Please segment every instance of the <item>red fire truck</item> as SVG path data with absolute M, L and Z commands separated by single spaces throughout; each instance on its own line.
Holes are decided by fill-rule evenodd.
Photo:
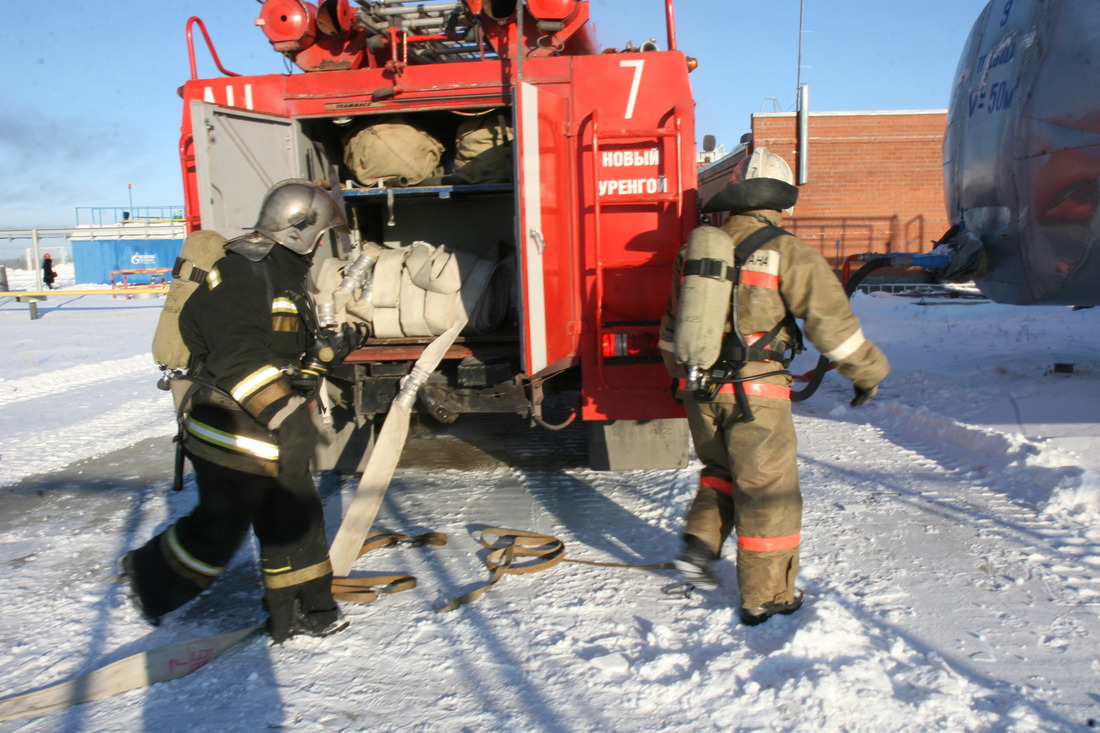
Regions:
M 255 21 L 273 45 L 302 71 L 245 77 L 223 69 L 201 19 L 187 21 L 192 76 L 180 89 L 184 102 L 180 145 L 188 227 L 236 236 L 254 224 L 257 204 L 273 182 L 304 177 L 338 186 L 357 239 L 397 249 L 418 241 L 483 254 L 492 250 L 511 262 L 510 316 L 492 332 L 459 337 L 425 387 L 419 408 L 446 422 L 466 412 L 518 413 L 552 429 L 579 419 L 588 423 L 591 466 L 609 470 L 685 466 L 690 446 L 681 410 L 673 401 L 657 348 L 658 325 L 668 292 L 672 260 L 697 219 L 693 101 L 687 77 L 695 62 L 676 49 L 672 0 L 666 0 L 667 49 L 653 41 L 620 49 L 598 49 L 592 34 L 587 0 L 416 0 L 324 0 L 318 6 L 302 0 L 265 0 Z M 429 338 L 373 338 L 350 356 L 333 380 L 336 421 L 318 468 L 352 468 L 407 372 Z M 347 168 L 344 148 L 350 129 L 394 116 L 432 134 L 442 147 L 439 175 L 417 183 L 399 179 L 363 184 Z M 490 183 L 465 181 L 448 174 L 457 128 L 465 117 L 490 112 L 509 121 L 510 179 Z M 194 30 L 198 29 L 221 76 L 203 79 L 196 72 Z M 335 238 L 316 258 L 349 258 L 349 245 Z M 578 398 L 547 402 L 547 394 Z

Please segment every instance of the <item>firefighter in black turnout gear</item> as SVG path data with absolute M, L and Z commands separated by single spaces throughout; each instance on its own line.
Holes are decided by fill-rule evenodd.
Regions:
M 182 442 L 195 471 L 199 497 L 196 509 L 123 559 L 123 569 L 135 602 L 147 620 L 156 625 L 164 615 L 185 604 L 214 583 L 252 528 L 259 540 L 270 636 L 277 643 L 298 634 L 324 636 L 344 627 L 331 591 L 332 574 L 320 500 L 309 467 L 318 435 L 310 413 L 316 378 L 353 348 L 351 333 L 318 335 L 305 284 L 316 244 L 328 230 L 345 225 L 339 207 L 327 191 L 305 180 L 288 180 L 275 185 L 266 195 L 254 230 L 225 244 L 226 256 L 217 262 L 180 312 L 180 332 L 193 357 L 189 372 L 193 382 L 181 407 Z M 318 360 L 310 346 L 319 341 L 333 348 Z

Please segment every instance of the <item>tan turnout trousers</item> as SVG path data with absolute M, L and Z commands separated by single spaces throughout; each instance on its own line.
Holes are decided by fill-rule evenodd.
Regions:
M 735 403 L 684 401 L 696 452 L 703 464 L 698 492 L 688 511 L 685 533 L 699 537 L 717 554 L 731 533 L 737 535 L 737 574 L 743 608 L 756 608 L 767 602 L 786 603 L 793 601 L 799 562 L 802 503 L 797 470 L 797 445 L 789 400 L 749 396 L 754 421 L 735 423 L 741 412 Z

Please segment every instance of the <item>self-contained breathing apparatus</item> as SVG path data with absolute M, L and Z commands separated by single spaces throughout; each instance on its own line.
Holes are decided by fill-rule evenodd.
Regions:
M 676 322 L 674 352 L 676 361 L 687 367 L 688 375 L 683 387 L 693 392 L 695 400 L 710 401 L 727 385 L 732 389 L 741 412 L 741 422 L 754 420 L 746 395 L 745 383 L 774 375 L 789 375 L 787 369 L 793 356 L 803 350 L 801 332 L 789 313 L 767 333 L 745 335 L 738 324 L 738 291 L 743 279 L 744 267 L 764 245 L 776 237 L 788 233 L 752 212 L 758 209 L 790 211 L 799 197 L 790 168 L 781 157 L 761 147 L 745 158 L 732 174 L 730 185 L 711 198 L 702 208 L 702 212 L 725 211 L 744 214 L 759 219 L 764 225 L 735 247 L 731 238 L 722 229 L 702 225 L 693 231 L 685 248 L 680 295 Z M 783 368 L 770 372 L 743 377 L 736 376 L 750 362 L 778 362 Z M 776 336 L 785 329 L 792 335 L 792 344 L 776 342 Z M 727 313 L 730 330 L 726 332 Z
M 310 392 L 318 388 L 321 379 L 328 376 L 333 368 L 340 365 L 347 356 L 363 339 L 351 324 L 345 323 L 339 327 L 329 326 L 317 328 L 313 333 L 314 340 L 302 360 L 300 368 L 291 375 L 294 386 L 299 389 L 308 386 Z
M 738 324 L 738 291 L 742 281 L 743 267 L 759 249 L 773 239 L 788 232 L 769 224 L 759 229 L 735 247 L 727 234 L 715 227 L 700 227 L 693 231 L 686 248 L 681 295 L 677 316 L 675 347 L 676 360 L 689 368 L 685 388 L 692 391 L 696 401 L 712 401 L 724 385 L 731 385 L 741 413 L 740 422 L 751 422 L 754 418 L 746 396 L 745 382 L 788 373 L 787 368 L 795 355 L 803 350 L 801 332 L 790 313 L 766 333 L 744 335 Z M 753 361 L 778 363 L 783 368 L 747 377 L 736 376 L 746 364 Z M 785 327 L 793 336 L 792 343 L 776 341 L 776 337 Z M 729 305 L 728 310 L 714 306 L 723 293 Z M 727 311 L 731 330 L 723 334 Z

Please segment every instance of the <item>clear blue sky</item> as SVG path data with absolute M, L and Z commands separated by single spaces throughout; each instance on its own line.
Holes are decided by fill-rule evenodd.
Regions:
M 153 206 L 182 205 L 178 153 L 181 102 L 176 91 L 189 74 L 185 37 L 186 18 L 196 14 L 204 20 L 226 69 L 245 74 L 282 72 L 285 64 L 253 22 L 260 8 L 255 0 L 115 0 L 79 3 L 8 2 L 5 8 L 5 40 L 0 46 L 0 65 L 6 70 L 0 106 L 0 229 L 73 226 L 77 207 L 130 205 Z M 812 110 L 945 109 L 960 51 L 986 0 L 889 0 L 805 0 L 801 80 L 809 85 Z M 793 109 L 798 78 L 799 0 L 676 0 L 678 47 L 701 62 L 691 79 L 697 98 L 697 135 L 712 134 L 729 149 L 748 130 L 752 112 Z M 656 38 L 663 48 L 666 39 L 663 0 L 590 0 L 600 44 L 609 48 Z M 217 73 L 201 47 L 198 54 L 200 75 Z

